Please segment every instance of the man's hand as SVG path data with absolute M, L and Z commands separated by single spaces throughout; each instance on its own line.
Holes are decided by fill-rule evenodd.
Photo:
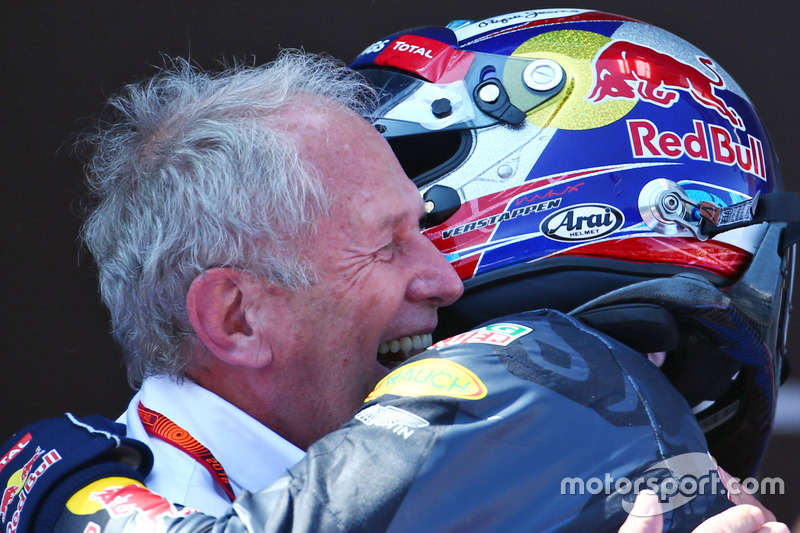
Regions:
M 742 493 L 733 499 L 737 505 L 717 515 L 710 517 L 697 527 L 693 533 L 789 533 L 788 527 L 784 524 L 776 522 L 773 514 L 765 509 L 753 496 Z M 663 528 L 663 520 L 659 498 L 654 492 L 645 490 L 638 495 L 630 515 L 620 529 L 618 533 L 661 533 Z

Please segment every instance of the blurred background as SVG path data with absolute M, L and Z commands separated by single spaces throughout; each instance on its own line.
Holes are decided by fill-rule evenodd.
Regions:
M 2 46 L 0 195 L 3 217 L 0 246 L 0 401 L 0 442 L 32 420 L 69 411 L 82 415 L 96 412 L 114 418 L 123 410 L 131 393 L 121 365 L 121 354 L 109 336 L 108 315 L 99 302 L 92 262 L 77 240 L 83 193 L 82 163 L 73 150 L 77 134 L 93 126 L 108 96 L 117 92 L 124 84 L 153 74 L 162 63 L 162 55 L 189 57 L 204 68 L 217 69 L 221 60 L 244 59 L 267 62 L 282 46 L 326 53 L 349 62 L 369 44 L 400 29 L 423 25 L 442 25 L 453 19 L 479 19 L 520 10 L 553 7 L 582 7 L 614 12 L 655 24 L 690 41 L 717 61 L 738 81 L 754 102 L 780 156 L 787 190 L 800 191 L 800 158 L 793 125 L 800 117 L 796 100 L 800 47 L 796 32 L 800 3 L 794 1 L 708 0 L 646 2 L 639 0 L 585 0 L 578 2 L 443 0 L 316 0 L 270 1 L 148 0 L 30 2 L 5 0 L 0 7 L 0 42 Z M 782 392 L 776 426 L 760 475 L 783 478 L 785 494 L 761 497 L 778 518 L 791 524 L 800 513 L 800 315 L 793 317 L 789 352 L 796 372 Z

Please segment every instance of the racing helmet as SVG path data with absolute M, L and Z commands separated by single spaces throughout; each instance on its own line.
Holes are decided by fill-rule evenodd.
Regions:
M 351 64 L 377 88 L 380 103 L 369 118 L 390 143 L 406 172 L 422 191 L 427 211 L 426 232 L 464 280 L 465 296 L 440 312 L 439 339 L 501 316 L 532 309 L 551 308 L 573 314 L 644 353 L 650 354 L 694 409 L 714 455 L 733 475 L 749 476 L 757 469 L 772 425 L 778 388 L 787 373 L 784 356 L 798 216 L 798 196 L 783 192 L 778 160 L 756 110 L 740 86 L 710 57 L 686 41 L 660 28 L 623 16 L 582 9 L 526 10 L 481 20 L 405 30 L 370 44 Z

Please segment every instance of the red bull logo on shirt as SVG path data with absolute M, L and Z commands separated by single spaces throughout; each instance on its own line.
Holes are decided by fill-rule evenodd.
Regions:
M 7 486 L 3 492 L 0 502 L 0 521 L 5 522 L 8 509 L 12 501 L 21 491 L 23 486 L 28 478 L 35 462 L 44 453 L 41 448 L 37 448 L 32 456 L 19 471 L 12 475 Z
M 714 63 L 708 58 L 698 57 L 698 61 L 704 66 L 707 72 L 647 47 L 627 41 L 621 40 L 611 42 L 600 50 L 593 60 L 595 78 L 593 86 L 587 100 L 593 103 L 600 103 L 607 99 L 641 100 L 664 107 L 670 107 L 680 98 L 680 92 L 686 93 L 701 105 L 714 111 L 724 118 L 736 129 L 744 129 L 743 121 L 736 111 L 731 107 L 716 93 L 726 87 L 724 81 L 714 68 Z
M 21 469 L 11 475 L 6 487 L 3 491 L 0 503 L 0 523 L 6 524 L 5 533 L 14 533 L 19 525 L 20 515 L 30 491 L 45 471 L 61 459 L 60 454 L 54 449 L 46 453 L 41 448 L 37 447 L 34 453 Z M 9 515 L 11 505 L 16 498 L 17 503 L 13 514 Z M 41 459 L 39 465 L 35 464 Z
M 92 492 L 90 499 L 97 501 L 107 512 L 113 518 L 123 517 L 135 514 L 135 519 L 139 525 L 156 530 L 159 525 L 163 523 L 163 519 L 190 515 L 196 511 L 188 507 L 179 509 L 163 497 L 137 484 L 132 483 L 122 486 L 112 486 L 100 491 Z
M 29 433 L 27 433 L 0 459 L 0 471 L 2 471 L 9 463 L 17 455 L 27 446 L 32 439 L 32 435 Z

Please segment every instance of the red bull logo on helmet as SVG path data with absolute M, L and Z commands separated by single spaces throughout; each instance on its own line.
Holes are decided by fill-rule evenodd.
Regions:
M 686 132 L 660 131 L 656 124 L 648 120 L 640 119 L 627 121 L 629 135 L 633 156 L 637 158 L 662 158 L 675 159 L 686 156 L 695 160 L 706 161 L 731 166 L 736 166 L 742 171 L 753 175 L 762 180 L 767 181 L 767 172 L 764 149 L 761 141 L 749 134 L 745 143 L 740 143 L 723 127 L 698 120 L 693 120 L 693 130 Z
M 696 58 L 705 68 L 705 72 L 689 64 L 647 47 L 627 41 L 620 40 L 611 42 L 599 50 L 593 61 L 594 71 L 594 83 L 587 100 L 592 103 L 600 103 L 608 99 L 640 100 L 664 107 L 669 107 L 679 100 L 681 92 L 686 93 L 703 106 L 715 111 L 737 129 L 744 129 L 743 121 L 737 112 L 718 95 L 717 91 L 725 88 L 725 82 L 715 69 L 714 64 L 710 59 L 703 57 Z

